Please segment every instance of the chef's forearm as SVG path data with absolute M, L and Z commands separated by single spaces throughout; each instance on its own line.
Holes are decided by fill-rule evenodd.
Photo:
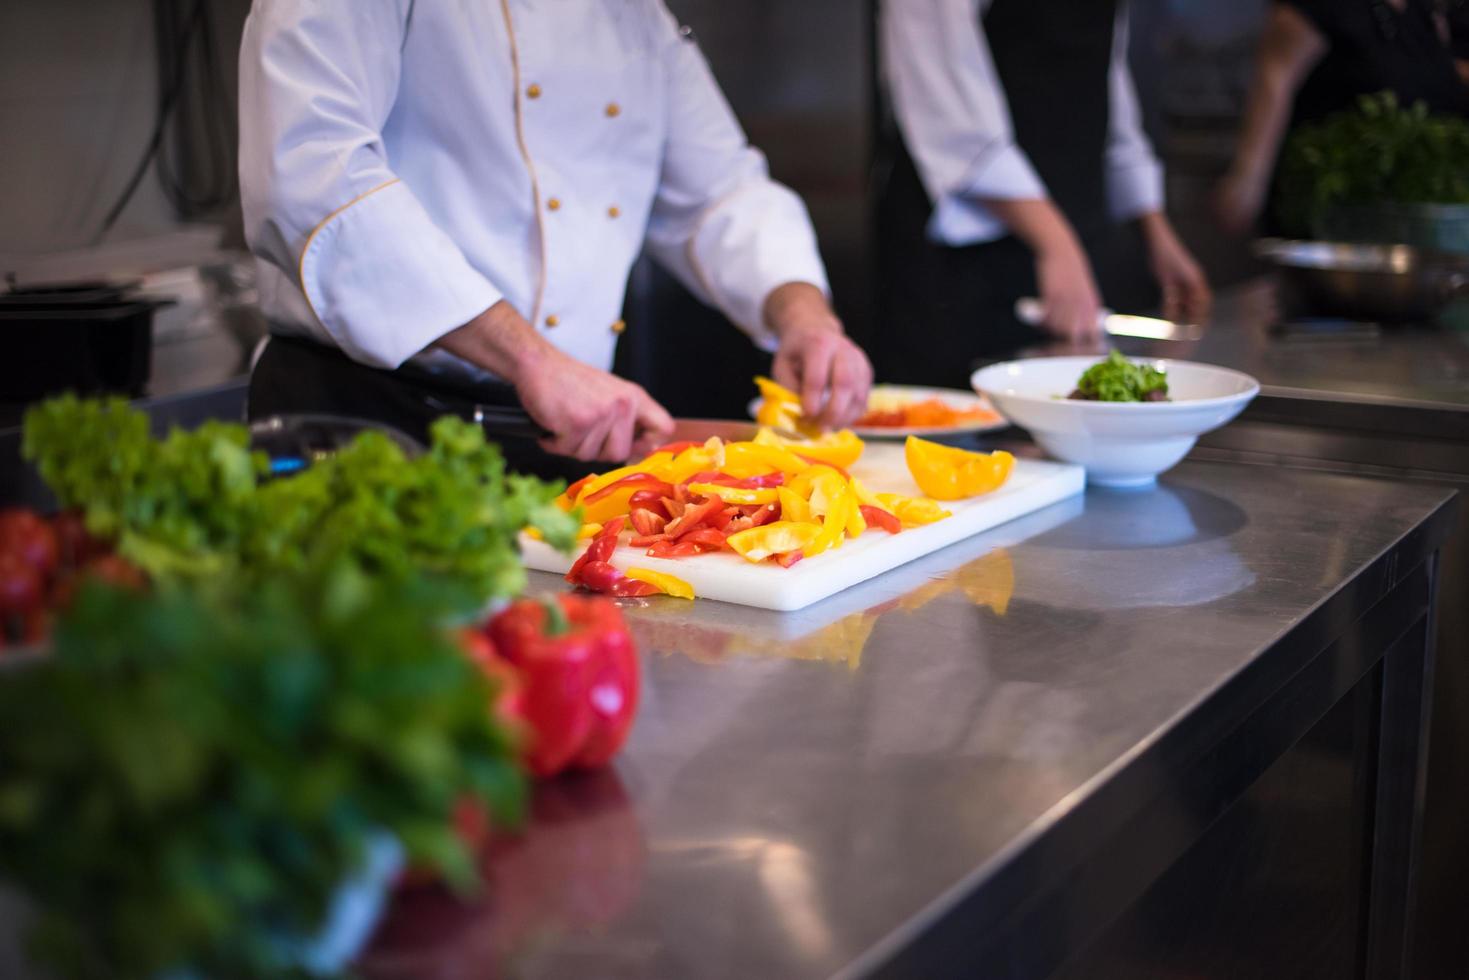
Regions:
M 530 371 L 551 352 L 551 346 L 507 300 L 501 300 L 464 325 L 440 337 L 433 345 L 514 383 Z
M 1080 250 L 1080 244 L 1072 227 L 1060 210 L 1048 198 L 1004 199 L 993 198 L 982 200 L 985 206 L 1037 255 L 1044 255 L 1063 250 Z

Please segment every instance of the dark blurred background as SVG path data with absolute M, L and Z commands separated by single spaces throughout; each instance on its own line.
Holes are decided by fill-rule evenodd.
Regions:
M 173 120 L 160 135 L 165 168 L 151 167 L 105 234 L 102 224 L 125 191 L 159 123 L 160 77 L 172 77 L 179 32 L 159 25 L 186 19 L 192 0 L 6 0 L 0 7 L 0 272 L 25 280 L 131 276 L 177 303 L 157 316 L 151 393 L 165 393 L 225 380 L 243 370 L 244 355 L 262 327 L 250 318 L 250 264 L 243 254 L 233 177 L 236 53 L 248 0 L 215 0 L 206 5 L 208 46 L 194 43 Z M 741 0 L 670 0 L 670 6 L 694 31 L 752 141 L 767 153 L 773 174 L 802 194 L 816 223 L 840 314 L 858 338 L 903 325 L 873 323 L 868 202 L 874 118 L 873 0 Z M 1169 211 L 1217 286 L 1239 280 L 1253 269 L 1243 244 L 1212 232 L 1205 211 L 1206 191 L 1227 162 L 1265 0 L 1140 0 L 1132 4 L 1132 60 L 1151 135 L 1168 168 Z M 659 270 L 645 263 L 634 272 L 618 369 L 648 386 L 676 415 L 742 416 L 751 391 L 750 376 L 769 365 L 724 318 L 694 301 Z M 698 372 L 686 370 L 691 342 L 701 352 Z
M 176 25 L 190 0 L 0 0 L 0 276 L 25 282 L 81 278 L 136 279 L 145 291 L 173 301 L 155 321 L 148 394 L 165 395 L 238 381 L 264 326 L 252 304 L 252 261 L 244 254 L 233 177 L 236 52 L 249 0 L 215 0 L 207 4 L 206 45 L 193 48 L 172 122 L 160 130 L 161 78 L 173 77 L 179 41 Z M 693 29 L 753 142 L 766 151 L 773 174 L 803 196 L 815 221 L 840 313 L 856 337 L 904 327 L 873 320 L 869 205 L 875 100 L 871 0 L 667 0 Z M 1244 242 L 1217 233 L 1208 216 L 1208 194 L 1231 152 L 1266 0 L 1133 0 L 1130 54 L 1149 132 L 1167 169 L 1168 211 L 1217 289 L 1258 274 Z M 741 417 L 752 391 L 751 376 L 769 367 L 739 331 L 693 299 L 650 263 L 640 263 L 633 275 L 618 366 L 679 415 Z M 1462 901 L 1439 880 L 1436 904 L 1422 916 L 1421 978 L 1465 977 Z M 109 228 L 105 227 L 156 135 L 166 165 L 148 167 Z

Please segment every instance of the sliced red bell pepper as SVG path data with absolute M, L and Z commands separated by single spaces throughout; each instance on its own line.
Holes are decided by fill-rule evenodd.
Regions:
M 726 507 L 710 515 L 708 519 L 709 526 L 721 531 L 726 530 L 732 521 L 740 515 L 737 508 L 733 506 Z
M 583 569 L 590 561 L 608 562 L 616 550 L 618 536 L 622 531 L 625 521 L 624 517 L 616 517 L 604 524 L 602 529 L 592 540 L 583 554 L 575 561 L 565 577 L 566 582 L 577 584 Z
M 727 506 L 723 501 L 716 498 L 711 498 L 698 503 L 690 503 L 679 518 L 669 524 L 665 530 L 669 537 L 676 540 L 685 534 L 705 524 L 706 520 Z
M 672 516 L 666 504 L 666 496 L 655 490 L 638 490 L 632 494 L 629 500 L 629 512 L 644 510 L 654 513 L 667 520 Z
M 756 527 L 776 521 L 780 514 L 780 507 L 778 503 L 761 505 L 750 514 L 751 527 Z
M 657 588 L 647 583 L 626 578 L 622 571 L 609 563 L 602 561 L 592 560 L 583 567 L 577 584 L 591 591 L 622 597 L 638 597 L 658 594 Z
M 576 481 L 569 486 L 565 492 L 567 499 L 575 503 L 578 493 L 588 484 L 595 479 L 597 474 L 593 473 L 586 476 Z
M 634 473 L 613 482 L 588 495 L 582 503 L 590 504 L 606 498 L 619 491 L 632 487 L 656 491 L 664 495 L 673 493 L 672 485 L 648 473 Z
M 523 713 L 532 734 L 526 752 L 527 765 L 537 776 L 550 776 L 572 766 L 593 767 L 604 765 L 621 746 L 630 728 L 638 703 L 638 674 L 635 650 L 619 609 L 604 600 L 564 594 L 547 604 L 525 599 L 516 601 L 489 622 L 487 629 L 501 655 L 517 668 L 524 684 Z
M 657 535 L 662 533 L 668 522 L 666 516 L 648 509 L 639 509 L 631 510 L 629 517 L 634 529 L 639 535 L 646 536 Z
M 661 558 L 674 558 L 689 557 L 700 553 L 699 546 L 691 542 L 681 541 L 677 542 L 665 539 L 653 543 L 646 553 L 648 557 Z
M 788 568 L 804 559 L 804 551 L 798 550 L 779 554 L 774 556 L 774 559 L 781 567 Z
M 901 522 L 896 516 L 881 508 L 864 504 L 859 506 L 859 510 L 868 527 L 877 527 L 891 534 L 898 534 L 902 529 Z
M 706 526 L 689 532 L 680 538 L 680 542 L 687 542 L 712 551 L 722 550 L 726 544 L 726 538 L 724 534 L 712 527 Z

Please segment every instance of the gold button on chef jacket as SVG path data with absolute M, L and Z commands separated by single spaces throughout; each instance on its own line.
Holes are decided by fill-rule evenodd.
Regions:
M 770 290 L 789 281 L 828 286 L 808 216 L 798 197 L 769 178 L 764 157 L 748 144 L 696 44 L 683 34 L 660 0 L 254 0 L 241 51 L 241 184 L 247 239 L 260 261 L 260 299 L 276 332 L 301 334 L 338 346 L 357 361 L 392 368 L 411 358 L 450 370 L 472 370 L 446 352 L 421 352 L 436 339 L 505 298 L 533 324 L 559 324 L 544 334 L 551 343 L 586 364 L 610 368 L 629 269 L 643 247 L 695 293 L 768 347 L 760 312 Z M 609 200 L 622 218 L 609 222 Z

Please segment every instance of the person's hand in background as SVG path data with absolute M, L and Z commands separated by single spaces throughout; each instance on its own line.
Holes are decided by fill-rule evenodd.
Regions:
M 1197 323 L 1207 318 L 1212 301 L 1212 294 L 1202 269 L 1187 248 L 1177 236 L 1165 215 L 1160 211 L 1144 215 L 1140 222 L 1148 246 L 1150 266 L 1162 293 L 1162 315 L 1164 319 Z
M 787 283 L 772 291 L 764 305 L 765 322 L 779 342 L 772 371 L 776 381 L 801 395 L 803 414 L 823 426 L 837 428 L 850 425 L 865 412 L 873 377 L 872 367 L 863 351 L 847 337 L 821 289 L 808 283 Z
M 620 462 L 645 454 L 672 434 L 673 419 L 642 387 L 575 360 L 542 338 L 507 301 L 501 301 L 471 322 L 441 337 L 436 345 L 511 382 L 528 414 L 552 435 L 540 443 L 547 452 L 588 461 L 598 460 Z
M 983 202 L 1032 250 L 1035 262 L 1036 286 L 1044 313 L 1043 327 L 1054 336 L 1068 342 L 1087 343 L 1100 336 L 1101 298 L 1090 263 L 1071 225 L 1049 199 L 987 199 Z
M 1251 232 L 1259 221 L 1268 189 L 1268 177 L 1245 171 L 1232 170 L 1215 187 L 1212 200 L 1213 215 L 1222 230 L 1231 235 L 1242 236 Z

